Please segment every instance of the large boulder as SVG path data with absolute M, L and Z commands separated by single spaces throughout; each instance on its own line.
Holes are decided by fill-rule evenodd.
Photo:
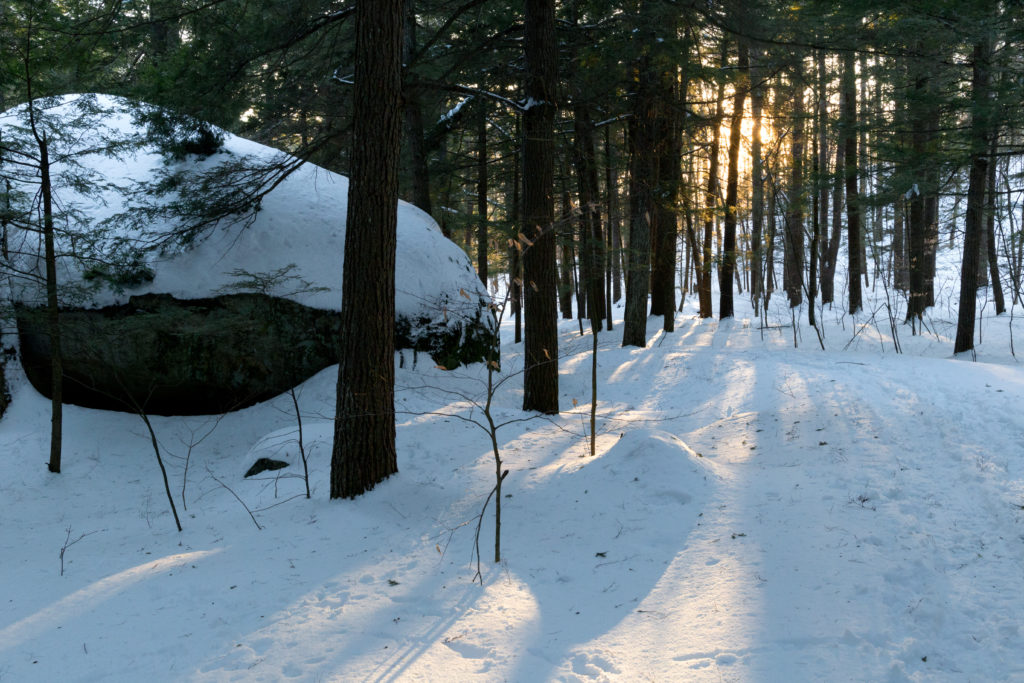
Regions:
M 69 140 L 59 157 L 74 160 L 52 170 L 60 208 L 57 237 L 65 400 L 82 405 L 128 410 L 141 406 L 157 415 L 223 412 L 274 396 L 336 362 L 348 186 L 347 179 L 310 164 L 303 164 L 261 145 L 218 131 L 224 142 L 212 155 L 168 155 L 146 132 L 128 101 L 104 96 L 69 96 L 46 102 L 42 123 L 65 128 L 54 140 Z M 447 367 L 487 359 L 494 336 L 488 297 L 463 251 L 444 237 L 429 215 L 401 201 L 399 208 L 396 265 L 396 346 L 429 353 L 436 363 Z M 44 317 L 45 288 L 41 241 L 32 229 L 11 233 L 6 287 L 15 304 L 23 363 L 31 383 L 44 394 L 49 393 L 49 337 Z M 15 109 L 0 116 L 5 143 L 17 138 L 24 112 Z M 125 140 L 116 156 L 90 152 L 99 140 Z M 215 215 L 223 196 L 231 212 L 202 224 L 204 201 Z M 22 200 L 34 196 L 28 176 L 11 197 Z M 85 117 L 89 131 L 75 137 L 65 133 Z M 237 194 L 237 183 L 257 177 L 250 194 Z
M 285 299 L 261 294 L 230 294 L 212 298 L 180 300 L 164 293 L 132 296 L 127 304 L 94 309 L 70 309 L 61 312 L 61 331 L 64 366 L 64 401 L 79 405 L 118 410 L 143 410 L 153 414 L 210 414 L 230 411 L 276 396 L 337 361 L 340 313 L 312 308 Z M 485 355 L 490 337 L 477 334 L 482 325 L 462 329 L 443 326 L 430 331 L 431 321 L 401 321 L 397 346 L 427 353 L 438 363 L 454 366 L 463 360 L 477 360 Z M 30 382 L 47 395 L 51 377 L 50 348 L 44 309 L 17 308 L 22 362 Z M 422 333 L 410 337 L 413 328 Z

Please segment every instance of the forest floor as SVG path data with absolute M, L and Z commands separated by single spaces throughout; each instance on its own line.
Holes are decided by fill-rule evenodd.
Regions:
M 750 681 L 989 681 L 1024 678 L 1024 370 L 1024 323 L 986 308 L 977 358 L 952 358 L 956 285 L 943 280 L 924 333 L 914 337 L 896 310 L 899 354 L 880 287 L 860 316 L 821 311 L 824 351 L 802 308 L 795 326 L 781 294 L 760 320 L 739 295 L 735 320 L 698 320 L 691 297 L 670 335 L 650 318 L 647 349 L 621 348 L 621 324 L 599 336 L 596 452 L 588 455 L 592 337 L 565 320 L 560 347 L 561 416 L 509 423 L 497 433 L 505 466 L 501 563 L 493 563 L 493 500 L 480 530 L 482 584 L 475 581 L 474 531 L 495 474 L 488 436 L 467 397 L 482 401 L 486 371 L 480 365 L 444 373 L 424 357 L 397 370 L 399 473 L 356 501 L 329 501 L 328 482 L 336 368 L 328 368 L 297 388 L 313 498 L 305 500 L 294 410 L 288 395 L 222 417 L 154 418 L 184 530 L 176 532 L 145 425 L 133 415 L 66 407 L 64 473 L 47 474 L 49 404 L 15 373 L 13 406 L 0 425 L 0 681 L 559 680 Z M 493 413 L 501 420 L 521 420 L 521 351 L 504 322 L 502 378 Z M 258 456 L 278 457 L 292 466 L 245 480 L 243 474 Z

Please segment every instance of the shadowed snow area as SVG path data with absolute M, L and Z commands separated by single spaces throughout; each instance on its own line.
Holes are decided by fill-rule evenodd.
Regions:
M 511 422 L 498 433 L 505 465 L 501 563 L 493 564 L 493 506 L 484 517 L 481 535 L 483 586 L 472 582 L 475 520 L 495 478 L 489 438 L 470 418 L 483 418 L 465 397 L 482 400 L 483 366 L 445 373 L 425 363 L 397 370 L 399 474 L 356 501 L 327 500 L 335 368 L 325 369 L 297 389 L 314 498 L 305 500 L 295 415 L 288 395 L 218 418 L 151 418 L 163 446 L 185 531 L 175 532 L 144 425 L 131 415 L 66 407 L 64 474 L 47 474 L 48 403 L 16 377 L 12 409 L 0 423 L 0 681 L 262 681 L 395 680 L 976 681 L 1024 679 L 1024 569 L 1024 373 L 1010 352 L 1010 317 L 985 318 L 978 362 L 950 358 L 949 317 L 939 305 L 921 337 L 898 325 L 904 355 L 895 355 L 885 312 L 850 317 L 824 310 L 825 352 L 806 323 L 798 323 L 796 349 L 788 310 L 776 299 L 763 330 L 757 318 L 699 322 L 689 301 L 671 335 L 651 318 L 646 349 L 620 348 L 621 327 L 600 334 L 597 457 L 588 456 L 591 336 L 580 337 L 571 320 L 561 330 L 561 416 Z M 497 421 L 521 419 L 521 350 L 508 333 L 494 411 Z M 242 475 L 258 456 L 286 460 L 291 466 L 244 480 Z M 1018 311 L 1012 329 L 1022 339 Z

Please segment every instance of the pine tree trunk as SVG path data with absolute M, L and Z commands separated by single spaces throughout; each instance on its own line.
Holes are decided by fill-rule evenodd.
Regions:
M 976 43 L 973 49 L 972 88 L 972 112 L 970 132 L 971 152 L 963 253 L 961 268 L 961 284 L 958 321 L 954 353 L 959 353 L 973 349 L 977 298 L 977 276 L 981 255 L 980 250 L 981 234 L 984 230 L 984 211 L 985 189 L 987 178 L 990 129 L 989 116 L 987 110 L 990 85 L 989 61 L 991 57 L 991 39 L 985 38 Z
M 843 98 L 844 174 L 846 195 L 848 240 L 848 253 L 849 313 L 856 313 L 862 309 L 862 300 L 861 279 L 864 270 L 860 207 L 858 183 L 857 117 L 855 57 L 853 52 L 848 52 L 844 58 L 843 81 Z
M 652 225 L 656 214 L 654 191 L 656 180 L 656 126 L 655 77 L 649 55 L 643 55 L 635 65 L 636 79 L 636 90 L 633 96 L 633 117 L 630 123 L 630 232 L 628 268 L 626 282 L 623 340 L 621 345 L 644 347 L 646 342 L 647 303 L 650 286 L 650 266 Z
M 821 277 L 821 295 L 823 304 L 834 304 L 834 290 L 835 274 L 842 235 L 842 210 L 844 197 L 845 143 L 837 139 L 834 172 L 834 179 L 832 189 L 832 210 L 831 233 L 828 241 L 827 258 L 823 267 Z
M 401 66 L 403 17 L 403 0 L 380 0 L 356 5 L 355 80 L 353 146 L 346 226 L 336 414 L 331 469 L 331 498 L 355 498 L 398 471 L 395 444 L 394 379 L 395 263 L 399 160 L 402 122 L 401 103 Z
M 411 169 L 412 195 L 412 203 L 428 214 L 432 214 L 432 203 L 430 191 L 430 178 L 427 148 L 424 131 L 421 97 L 419 89 L 415 87 L 406 87 L 403 92 L 405 119 L 405 138 L 408 144 Z M 403 47 L 403 63 L 409 63 L 416 49 L 416 19 L 415 0 L 405 0 L 405 17 Z
M 738 39 L 738 71 L 734 86 L 735 90 L 730 124 L 730 128 L 724 225 L 722 269 L 720 296 L 720 320 L 733 316 L 733 279 L 736 269 L 736 241 L 739 163 L 739 156 L 744 105 L 749 79 L 749 67 L 748 48 L 744 39 Z
M 510 246 L 510 301 L 514 318 L 514 344 L 522 343 L 522 298 L 523 294 L 522 250 L 526 246 L 518 238 L 511 241 Z M 514 226 L 520 226 L 520 184 L 521 173 L 520 152 L 519 148 L 522 144 L 520 119 L 516 117 L 516 140 L 519 144 L 513 154 L 513 171 L 511 208 L 509 214 L 510 223 Z
M 555 229 L 559 252 L 559 308 L 562 320 L 571 320 L 573 316 L 573 298 L 575 294 L 578 298 L 578 291 L 575 285 L 575 261 L 573 253 L 573 235 L 571 227 L 572 221 L 572 215 L 571 200 L 566 186 L 568 170 L 564 169 L 561 179 L 561 213 L 558 223 L 567 226 L 566 229 Z
M 49 158 L 49 148 L 47 136 L 37 136 L 40 154 L 41 196 L 43 208 L 43 228 L 45 257 L 47 303 L 46 310 L 48 324 L 51 364 L 51 427 L 50 456 L 48 466 L 50 472 L 57 473 L 61 472 L 62 446 L 63 357 L 60 328 L 57 273 L 56 265 L 51 168 Z
M 702 319 L 713 317 L 712 304 L 712 265 L 713 261 L 712 240 L 719 200 L 719 176 L 720 126 L 724 116 L 724 83 L 720 81 L 717 90 L 715 117 L 712 122 L 712 140 L 709 152 L 709 165 L 705 203 L 704 232 L 701 248 L 701 267 L 698 278 L 699 315 Z M 723 54 L 721 65 L 725 66 L 725 58 Z
M 785 224 L 784 284 L 791 308 L 800 305 L 803 300 L 804 208 L 803 165 L 804 143 L 804 129 L 803 76 L 798 66 L 793 75 L 792 93 L 793 111 L 791 150 L 791 174 L 788 192 L 788 202 Z
M 477 272 L 485 290 L 487 289 L 488 269 L 488 249 L 489 245 L 488 226 L 488 161 L 487 138 L 487 121 L 486 108 L 481 106 L 478 122 L 477 137 L 477 218 L 478 222 L 477 235 Z
M 594 329 L 601 331 L 605 314 L 605 273 L 604 240 L 599 202 L 599 192 L 593 124 L 589 108 L 579 103 L 574 109 L 575 157 L 580 205 L 580 239 L 582 247 L 585 278 L 586 305 L 588 316 Z
M 663 319 L 663 331 L 674 332 L 676 249 L 678 230 L 677 203 L 681 176 L 682 137 L 678 121 L 679 97 L 680 87 L 676 79 L 676 69 L 662 68 L 659 77 L 659 106 L 657 118 L 657 187 L 655 192 L 657 217 L 655 223 L 657 230 L 653 248 L 651 315 L 661 315 Z
M 532 244 L 523 253 L 525 304 L 525 353 L 523 409 L 549 414 L 558 414 L 558 349 L 556 295 L 557 288 L 556 245 L 554 230 L 554 122 L 557 93 L 557 45 L 555 37 L 554 0 L 525 0 L 524 45 L 527 76 L 525 94 L 531 105 L 523 114 L 525 134 L 523 190 L 524 234 Z
M 829 185 L 828 181 L 829 169 L 828 101 L 825 55 L 824 50 L 817 50 L 815 57 L 817 76 L 817 101 L 815 114 L 816 126 L 815 138 L 817 146 L 815 179 L 817 184 L 817 223 L 816 232 L 818 244 L 816 255 L 819 277 L 809 276 L 808 288 L 812 290 L 820 285 L 822 302 L 826 303 L 824 299 L 824 287 L 825 271 L 828 267 L 829 259 Z
M 986 199 L 986 227 L 987 265 L 989 269 L 989 279 L 997 315 L 1005 313 L 1005 300 L 999 273 L 996 240 L 995 224 L 996 220 L 997 168 L 997 138 L 994 134 L 990 149 Z
M 606 211 L 608 218 L 608 241 L 607 256 L 610 263 L 609 267 L 612 289 L 611 298 L 612 302 L 617 302 L 622 298 L 621 285 L 621 245 L 620 220 L 618 206 L 618 185 L 615 179 L 613 163 L 610 126 L 606 126 L 604 133 L 605 178 L 605 187 L 607 206 Z M 611 329 L 611 305 L 608 311 L 609 329 Z
M 760 302 L 763 297 L 764 285 L 763 261 L 764 187 L 764 174 L 762 154 L 762 115 L 764 96 L 763 87 L 761 83 L 762 73 L 758 65 L 760 54 L 756 49 L 751 58 L 750 80 L 752 84 L 751 95 L 751 107 L 753 122 L 751 149 L 752 164 L 751 177 L 751 274 L 750 295 L 755 314 L 759 311 Z
M 906 234 L 904 212 L 904 200 L 899 196 L 893 207 L 893 279 L 894 287 L 901 291 L 909 291 L 909 272 L 906 251 L 905 238 Z

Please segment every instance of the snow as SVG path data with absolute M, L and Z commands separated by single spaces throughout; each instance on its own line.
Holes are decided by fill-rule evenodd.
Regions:
M 88 305 L 101 306 L 126 303 L 131 295 L 166 293 L 182 299 L 204 298 L 232 291 L 242 278 L 237 271 L 268 275 L 294 266 L 270 293 L 319 309 L 339 310 L 349 180 L 306 162 L 264 197 L 252 221 L 241 219 L 219 225 L 210 235 L 191 248 L 173 250 L 167 255 L 149 252 L 146 258 L 156 275 L 152 281 L 120 291 L 104 285 L 89 292 Z M 463 302 L 462 292 L 474 303 L 488 299 L 465 253 L 443 235 L 431 217 L 412 205 L 400 201 L 398 209 L 398 244 L 396 256 L 396 312 L 412 319 L 446 316 L 451 302 Z M 137 139 L 143 131 L 133 122 L 127 101 L 99 94 L 95 104 L 110 113 L 98 118 L 97 128 L 65 145 L 59 153 L 74 157 L 77 164 L 93 173 L 90 185 L 103 191 L 83 194 L 67 184 L 55 188 L 60 205 L 77 209 L 88 224 L 95 226 L 140 202 L 140 198 L 130 193 L 133 182 L 152 178 L 169 164 L 152 145 L 111 156 L 100 153 L 81 153 L 98 147 L 98 138 Z M 255 163 L 295 161 L 261 144 L 226 133 L 223 150 L 202 161 L 193 156 L 169 165 L 171 171 L 202 171 L 245 158 Z M 47 117 L 56 121 L 72 118 L 83 96 L 69 95 L 47 108 Z M 14 281 L 15 297 L 23 301 L 42 301 L 44 294 L 40 281 Z M 82 283 L 82 262 L 66 257 L 59 277 L 63 283 Z M 42 273 L 41 246 L 36 235 L 26 235 L 31 255 L 27 269 Z M 122 235 L 144 243 L 149 236 L 120 227 L 108 235 L 108 246 Z M 0 126 L 10 127 L 18 123 L 19 109 L 0 115 Z M 174 225 L 164 221 L 146 227 L 155 234 L 171 229 Z M 56 164 L 54 176 L 69 170 L 68 164 Z M 475 305 L 468 315 L 476 315 Z
M 898 326 L 903 355 L 894 353 L 881 288 L 867 292 L 868 312 L 855 317 L 821 310 L 826 350 L 822 351 L 802 309 L 795 334 L 782 295 L 774 297 L 765 330 L 740 295 L 735 320 L 700 321 L 691 296 L 669 335 L 651 318 L 646 349 L 621 348 L 621 308 L 615 331 L 600 334 L 597 457 L 588 456 L 591 339 L 567 320 L 560 329 L 561 416 L 508 424 L 498 434 L 505 467 L 501 564 L 492 564 L 493 508 L 484 517 L 481 539 L 483 585 L 474 582 L 473 536 L 480 507 L 494 482 L 488 434 L 463 418 L 482 416 L 463 396 L 481 399 L 482 365 L 445 373 L 426 363 L 397 369 L 399 473 L 356 501 L 328 500 L 335 367 L 319 373 L 298 388 L 314 498 L 305 500 L 291 398 L 285 396 L 218 418 L 151 418 L 165 453 L 185 532 L 175 532 L 145 427 L 131 415 L 65 406 L 64 473 L 47 474 L 49 404 L 16 375 L 13 406 L 0 423 L 0 681 L 173 681 L 386 680 L 987 681 L 1024 679 L 1024 568 L 1024 372 L 1010 351 L 1010 331 L 1021 340 L 1020 314 L 984 318 L 977 362 L 951 358 L 956 253 L 943 251 L 938 306 L 929 312 L 922 336 Z M 520 419 L 522 352 L 504 321 L 503 378 L 494 409 L 499 421 Z M 290 461 L 292 466 L 245 481 L 241 474 L 261 455 Z M 236 492 L 263 528 L 258 531 L 244 508 L 214 477 Z

